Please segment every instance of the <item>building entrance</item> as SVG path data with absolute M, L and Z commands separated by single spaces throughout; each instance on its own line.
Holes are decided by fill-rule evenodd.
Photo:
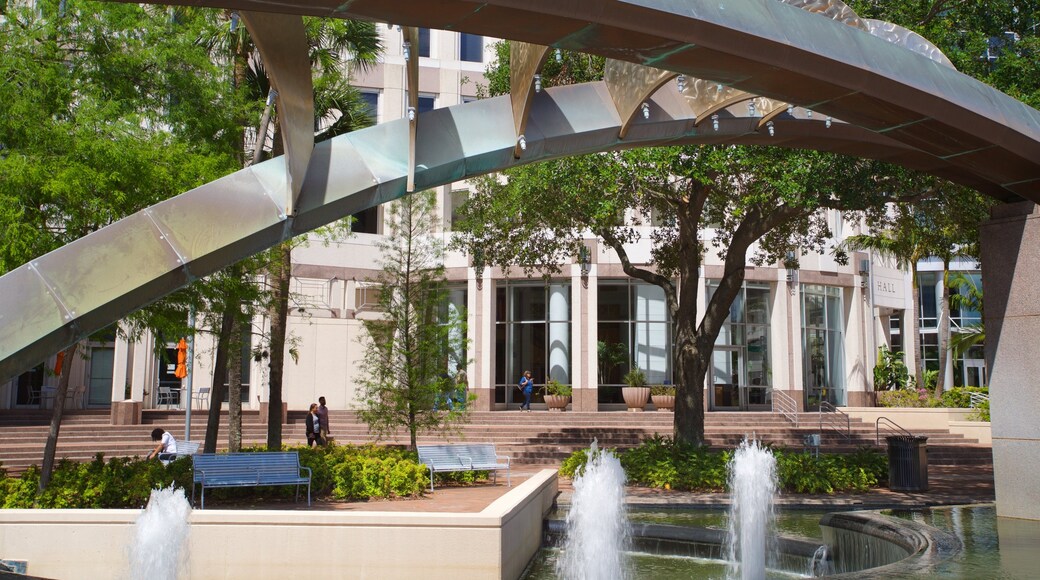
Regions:
M 709 396 L 709 409 L 717 411 L 771 411 L 769 387 L 761 384 L 748 385 L 747 355 L 745 347 L 725 346 L 716 346 L 712 355 Z

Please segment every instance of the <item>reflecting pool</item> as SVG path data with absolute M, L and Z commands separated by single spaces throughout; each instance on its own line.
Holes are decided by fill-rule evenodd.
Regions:
M 880 513 L 931 526 L 958 537 L 964 550 L 923 572 L 915 574 L 914 578 L 1021 580 L 1040 578 L 1040 522 L 997 518 L 993 505 L 930 508 L 919 510 L 884 510 Z M 660 580 L 700 578 L 727 579 L 727 566 L 724 559 L 654 555 L 636 550 L 630 554 L 631 578 Z M 725 511 L 709 509 L 644 510 L 637 507 L 629 507 L 629 519 L 634 524 L 657 524 L 726 531 L 728 524 Z M 821 543 L 824 537 L 819 522 L 821 517 L 836 510 L 788 510 L 779 511 L 776 521 L 777 531 L 781 536 Z M 554 567 L 561 550 L 555 548 L 543 548 L 523 576 L 529 580 L 547 580 L 556 578 Z M 811 577 L 808 569 L 802 573 L 772 569 L 767 572 L 767 578 Z

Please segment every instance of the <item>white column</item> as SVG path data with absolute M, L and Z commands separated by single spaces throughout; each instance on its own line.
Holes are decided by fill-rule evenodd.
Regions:
M 569 313 L 569 301 L 570 288 L 561 284 L 552 284 L 549 289 L 549 309 L 550 319 L 558 322 L 549 322 L 549 377 L 550 377 L 564 384 L 571 384 L 570 366 L 571 344 Z
M 127 382 L 129 358 L 131 344 L 123 337 L 117 336 L 115 341 L 113 355 L 113 367 L 111 393 L 111 402 L 123 401 L 125 398 L 125 389 Z

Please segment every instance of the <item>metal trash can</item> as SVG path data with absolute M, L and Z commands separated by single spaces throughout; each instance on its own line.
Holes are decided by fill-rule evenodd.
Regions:
M 895 491 L 928 491 L 927 436 L 886 436 L 888 446 L 889 480 L 889 489 Z

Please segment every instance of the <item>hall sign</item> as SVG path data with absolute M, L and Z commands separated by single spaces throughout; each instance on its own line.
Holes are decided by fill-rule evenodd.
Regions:
M 903 309 L 907 307 L 905 302 L 906 290 L 906 278 L 902 271 L 875 263 L 873 269 L 871 280 L 874 302 L 875 306 L 897 309 Z

